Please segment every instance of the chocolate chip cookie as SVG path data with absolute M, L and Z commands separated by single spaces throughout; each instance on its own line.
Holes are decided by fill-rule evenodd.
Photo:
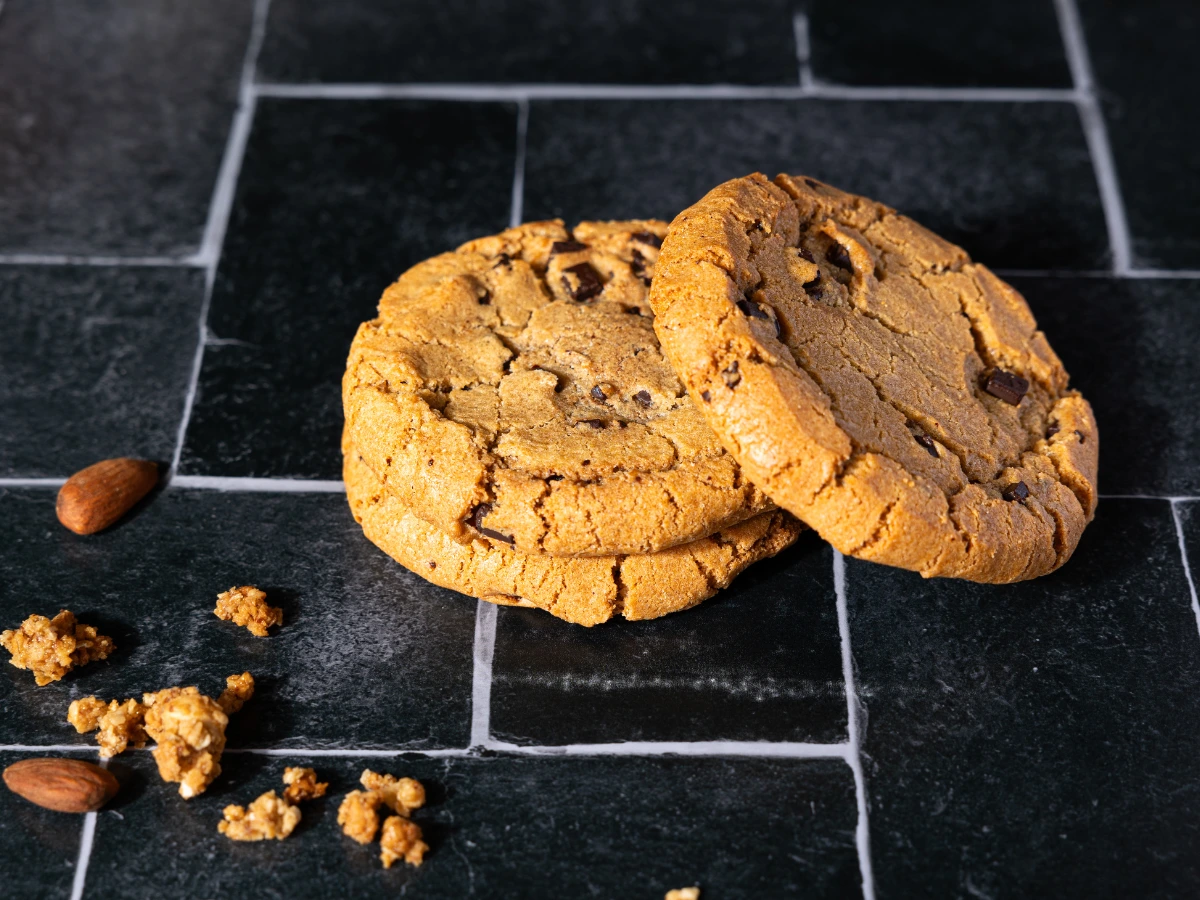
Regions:
M 568 231 L 560 221 L 527 224 L 468 244 L 415 266 L 384 292 L 377 319 L 361 325 L 351 349 L 343 386 L 347 434 L 369 465 L 415 518 L 468 545 L 482 540 L 520 553 L 574 556 L 652 553 L 699 539 L 775 507 L 747 478 L 710 429 L 659 350 L 647 295 L 666 224 L 657 221 L 585 222 Z
M 351 510 L 370 540 L 403 565 L 433 583 L 498 604 L 539 607 L 566 621 L 591 626 L 619 615 L 631 620 L 649 619 L 695 606 L 729 584 L 747 565 L 780 552 L 794 541 L 803 527 L 795 518 L 780 510 L 763 513 L 704 538 L 652 554 L 569 558 L 516 552 L 504 544 L 478 537 L 463 544 L 411 513 L 396 495 L 388 490 L 348 442 L 344 446 L 344 477 Z
M 1098 431 L 1089 403 L 1068 387 L 1068 376 L 1019 293 L 955 246 L 884 205 L 803 177 L 754 175 L 721 185 L 675 219 L 663 247 L 650 297 L 663 350 L 707 419 L 752 480 L 846 554 L 938 576 L 1004 584 L 1054 571 L 1070 557 L 1097 503 Z

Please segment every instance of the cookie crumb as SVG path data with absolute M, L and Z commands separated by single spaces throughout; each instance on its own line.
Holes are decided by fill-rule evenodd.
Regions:
M 366 768 L 362 773 L 360 781 L 364 788 L 379 794 L 383 802 L 398 815 L 408 818 L 412 811 L 423 806 L 425 802 L 425 790 L 419 781 L 406 777 L 398 779 L 390 774 L 381 775 Z
M 268 606 L 265 600 L 267 594 L 255 587 L 246 585 L 232 588 L 219 594 L 214 612 L 217 617 L 226 621 L 233 621 L 236 625 L 245 627 L 257 637 L 267 637 L 269 626 L 282 624 L 282 608 Z
M 700 888 L 696 886 L 673 889 L 666 893 L 664 900 L 699 900 L 700 896 Z
M 384 868 L 390 868 L 392 864 L 398 860 L 403 859 L 409 864 L 418 867 L 422 864 L 424 855 L 429 849 L 427 844 L 422 840 L 422 831 L 416 823 L 401 815 L 394 815 L 387 818 L 384 823 L 380 840 L 381 846 L 380 857 Z
M 99 634 L 95 627 L 78 623 L 73 613 L 63 609 L 52 619 L 34 614 L 24 620 L 19 628 L 0 633 L 0 643 L 11 655 L 10 663 L 18 668 L 32 670 L 37 686 L 44 686 L 60 679 L 76 666 L 82 666 L 94 660 L 105 659 L 116 647 L 110 637 Z
M 149 708 L 145 715 L 145 731 L 157 744 L 153 754 L 163 781 L 180 783 L 179 793 L 185 800 L 204 792 L 221 771 L 219 761 L 225 746 L 225 729 L 229 720 L 221 706 L 211 698 L 201 694 L 196 687 L 175 687 L 144 695 L 144 702 Z
M 255 680 L 249 671 L 236 675 L 232 675 L 227 678 L 227 686 L 216 702 L 228 716 L 241 710 L 245 703 L 253 697 L 255 686 Z
M 379 818 L 376 811 L 383 801 L 381 795 L 373 791 L 351 791 L 344 798 L 338 810 L 337 822 L 342 828 L 344 834 L 361 844 L 368 844 L 373 840 L 379 827 Z
M 144 747 L 148 740 L 144 724 L 147 707 L 135 699 L 128 699 L 122 702 L 115 699 L 107 703 L 94 696 L 74 700 L 69 707 L 67 717 L 69 723 L 81 734 L 98 730 L 97 741 L 101 758 L 110 758 L 125 751 L 131 743 L 137 750 Z
M 284 793 L 284 797 L 288 802 L 293 804 L 322 797 L 326 794 L 328 783 L 317 782 L 315 770 L 311 768 L 293 767 L 288 767 L 284 769 L 283 782 L 286 786 Z
M 238 805 L 228 805 L 223 809 L 224 821 L 218 823 L 218 831 L 230 839 L 238 841 L 257 841 L 267 839 L 283 840 L 290 835 L 301 819 L 301 811 L 272 790 L 261 795 L 246 808 Z

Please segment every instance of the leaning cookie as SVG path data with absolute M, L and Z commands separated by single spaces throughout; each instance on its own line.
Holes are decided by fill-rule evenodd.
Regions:
M 778 510 L 761 514 L 711 536 L 653 554 L 621 556 L 567 558 L 520 553 L 483 539 L 461 544 L 412 514 L 383 484 L 351 446 L 345 446 L 344 477 L 351 509 L 368 539 L 407 568 L 433 583 L 497 604 L 539 607 L 566 621 L 591 626 L 619 615 L 631 620 L 651 619 L 695 606 L 729 584 L 748 565 L 778 553 L 795 541 L 803 526 L 789 514 Z
M 845 554 L 918 571 L 925 576 L 954 576 L 993 584 L 1029 579 L 1053 570 L 1070 558 L 1097 502 L 1098 432 L 1090 405 L 1076 392 L 1021 295 L 961 250 L 886 206 L 809 179 L 780 175 L 773 183 L 758 174 L 724 183 L 676 218 L 664 243 L 650 297 L 663 350 L 714 430 L 756 484 Z
M 484 539 L 523 552 L 567 556 L 648 553 L 691 541 L 775 507 L 746 479 L 711 430 L 662 355 L 654 331 L 647 293 L 665 224 L 654 221 L 582 223 L 570 231 L 557 221 L 526 224 L 415 265 L 383 294 L 378 318 L 361 326 L 351 348 L 342 390 L 348 435 L 374 471 L 416 517 L 466 544 Z

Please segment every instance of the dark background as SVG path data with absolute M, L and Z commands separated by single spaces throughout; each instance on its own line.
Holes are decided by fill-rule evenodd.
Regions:
M 4 897 L 660 897 L 670 887 L 701 883 L 704 900 L 775 897 L 1194 897 L 1200 894 L 1200 613 L 1186 558 L 1200 559 L 1200 315 L 1199 10 L 1193 2 L 1079 0 L 990 2 L 544 2 L 219 0 L 190 4 L 5 0 L 0 5 L 0 629 L 65 606 L 115 637 L 118 653 L 44 689 L 13 667 L 0 666 L 0 765 L 49 752 L 95 753 L 64 721 L 69 700 L 88 694 L 119 698 L 183 682 L 215 694 L 232 671 L 253 670 L 260 693 L 233 721 L 223 777 L 187 804 L 158 779 L 147 751 L 112 761 L 125 786 L 114 807 L 85 818 L 47 812 L 0 791 L 0 856 Z M 491 608 L 423 583 L 364 540 L 339 491 L 340 376 L 350 338 L 389 281 L 419 259 L 526 218 L 671 217 L 720 181 L 753 171 L 805 173 L 891 204 L 957 242 L 1019 287 L 1102 424 L 1101 506 L 1074 559 L 1056 575 L 1005 588 L 936 580 L 836 557 L 812 535 L 696 610 L 649 623 L 572 628 L 537 611 Z M 335 807 L 364 766 L 423 779 L 432 801 L 418 816 L 433 849 L 422 868 L 380 869 L 376 852 L 340 836 Z M 161 459 L 174 479 L 122 526 L 81 539 L 54 522 L 54 488 L 80 466 L 119 454 Z M 279 786 L 283 766 L 312 764 L 333 788 L 284 843 L 234 844 L 216 833 L 221 807 Z M 211 615 L 215 594 L 233 583 L 259 584 L 285 609 L 285 625 L 264 641 Z

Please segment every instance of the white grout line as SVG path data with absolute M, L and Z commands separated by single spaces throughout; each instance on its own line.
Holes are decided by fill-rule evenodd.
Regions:
M 1172 500 L 1171 507 L 1185 576 L 1190 593 L 1191 606 L 1197 622 L 1198 631 L 1200 631 L 1200 601 L 1198 597 L 1196 585 L 1192 574 L 1188 556 L 1180 511 L 1178 502 Z
M 871 858 L 867 800 L 864 774 L 861 761 L 860 708 L 854 677 L 845 578 L 845 560 L 841 553 L 834 550 L 833 570 L 839 633 L 841 642 L 842 664 L 847 700 L 848 722 L 848 748 L 847 761 L 853 771 L 858 819 L 855 834 L 864 900 L 875 900 L 875 893 Z
M 63 745 L 59 744 L 43 745 L 11 744 L 0 745 L 0 752 L 31 752 L 35 753 L 58 752 L 79 752 L 96 753 L 98 748 L 94 745 Z
M 410 754 L 433 758 L 445 758 L 466 757 L 474 755 L 469 748 L 456 748 L 427 750 L 408 748 L 376 749 L 301 749 L 283 747 L 279 748 L 226 748 L 224 752 L 228 754 L 243 754 L 273 757 L 314 757 L 345 758 L 384 758 Z
M 478 603 L 473 649 L 472 703 L 470 742 L 471 747 L 485 747 L 490 745 L 490 703 L 494 652 L 497 621 L 497 606 L 479 599 Z
M 185 267 L 192 268 L 203 267 L 203 263 L 196 257 L 121 256 L 58 254 L 36 254 L 13 253 L 0 255 L 0 265 L 125 267 Z
M 267 478 L 203 476 L 184 476 L 175 476 L 170 483 L 171 487 L 224 491 L 276 493 L 344 493 L 344 483 L 339 480 L 315 480 L 280 478 Z
M 97 816 L 95 811 L 84 814 L 79 853 L 76 864 L 70 896 L 71 900 L 81 900 L 83 894 L 94 838 Z
M 716 741 L 675 742 L 639 741 L 548 746 L 526 746 L 491 740 L 485 748 L 504 753 L 541 757 L 570 756 L 631 756 L 646 757 L 670 755 L 704 757 L 742 757 L 808 759 L 850 759 L 850 745 L 845 743 L 827 744 L 792 742 Z
M 529 104 L 527 100 L 519 100 L 518 105 L 516 144 L 513 181 L 511 194 L 509 227 L 515 227 L 521 224 L 523 212 L 523 205 L 526 149 L 529 113 Z
M 0 488 L 9 487 L 61 487 L 65 482 L 66 478 L 0 478 Z
M 796 12 L 793 17 L 793 30 L 798 68 L 798 76 L 799 84 L 802 89 L 808 90 L 815 86 L 811 64 L 811 47 L 808 18 L 805 12 Z
M 1184 496 L 1155 495 L 1137 494 L 1101 494 L 1097 496 L 1102 500 L 1142 500 L 1175 502 L 1200 500 L 1200 497 Z
M 1053 0 L 1077 97 L 1077 105 L 1092 161 L 1104 211 L 1111 249 L 1113 270 L 1118 274 L 1126 274 L 1131 268 L 1131 240 L 1124 205 L 1102 111 L 1099 104 L 1084 33 L 1074 0 Z
M 1183 280 L 1200 279 L 1200 270 L 1178 269 L 1179 270 L 1163 269 L 1131 268 L 1121 272 L 1110 270 L 1057 270 L 1035 269 L 993 269 L 996 274 L 1002 277 L 1089 278 L 1132 280 L 1176 279 Z
M 385 83 L 293 84 L 259 82 L 254 88 L 258 97 L 344 100 L 411 99 L 493 102 L 515 102 L 534 100 L 742 100 L 837 99 L 856 101 L 900 101 L 1043 102 L 1074 103 L 1080 100 L 1076 91 L 1070 89 L 1014 88 L 937 88 L 894 86 L 841 86 L 815 83 L 807 86 L 655 85 L 516 84 L 508 85 L 436 83 L 389 84 Z
M 216 271 L 233 203 L 236 185 L 244 157 L 256 105 L 256 95 L 253 88 L 256 61 L 263 42 L 270 0 L 255 0 L 251 30 L 240 79 L 238 103 L 210 203 L 208 219 L 197 259 L 206 267 L 205 292 L 199 315 L 198 337 L 168 478 L 173 478 L 178 469 L 186 435 L 195 400 L 208 332 L 207 322 L 211 304 Z

